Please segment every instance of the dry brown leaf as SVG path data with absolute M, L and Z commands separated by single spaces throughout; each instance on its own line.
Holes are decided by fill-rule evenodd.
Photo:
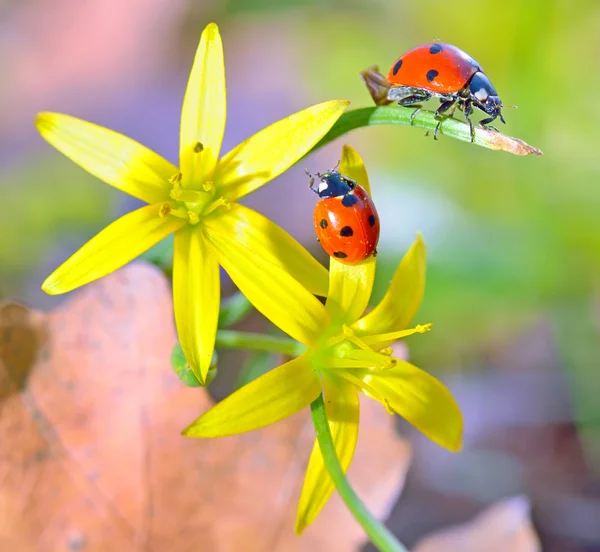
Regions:
M 314 434 L 308 410 L 271 427 L 235 437 L 213 440 L 197 440 L 182 438 L 179 431 L 213 403 L 204 390 L 185 388 L 173 373 L 168 362 L 175 339 L 169 285 L 159 271 L 144 263 L 135 263 L 69 297 L 61 308 L 45 316 L 10 304 L 0 310 L 0 550 L 71 550 L 128 552 L 132 550 L 177 551 L 286 551 L 354 550 L 364 541 L 364 534 L 335 495 L 317 521 L 299 538 L 293 534 L 295 510 Z M 384 516 L 400 491 L 410 456 L 409 446 L 394 435 L 392 418 L 373 401 L 363 400 L 361 436 L 350 476 L 369 507 Z
M 435 532 L 418 543 L 413 552 L 538 552 L 542 549 L 539 540 L 530 520 L 530 508 L 529 501 L 524 496 L 517 496 L 497 502 L 482 512 L 473 520 L 465 524 Z

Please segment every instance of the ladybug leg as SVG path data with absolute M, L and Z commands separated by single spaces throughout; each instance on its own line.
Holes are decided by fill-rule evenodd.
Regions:
M 488 130 L 492 130 L 498 132 L 497 128 L 488 124 L 492 122 L 497 118 L 495 117 L 492 117 L 481 120 L 478 124 L 483 128 Z
M 388 92 L 388 100 L 397 102 L 401 107 L 413 107 L 415 108 L 410 118 L 411 127 L 414 123 L 414 119 L 416 115 L 422 108 L 419 104 L 427 101 L 432 98 L 432 94 L 426 90 L 421 89 L 414 87 L 397 87 L 395 88 L 391 88 Z
M 474 126 L 471 119 L 470 120 L 470 116 L 473 110 L 471 101 L 467 99 L 464 103 L 464 107 L 463 111 L 465 116 L 465 118 L 468 123 L 470 127 L 470 130 L 471 142 L 474 142 L 475 137 L 475 133 Z
M 437 136 L 444 118 L 442 118 L 442 114 L 451 109 L 451 113 L 447 116 L 452 117 L 457 104 L 457 100 L 458 99 L 454 98 L 449 100 L 442 100 L 441 104 L 435 113 L 435 118 L 439 121 L 434 131 L 434 139 L 437 140 Z
M 412 126 L 414 123 L 414 119 L 416 115 L 423 107 L 422 105 L 412 105 L 414 106 L 411 106 L 415 108 L 410 117 L 410 125 Z
M 414 123 L 414 119 L 416 115 L 423 107 L 422 105 L 417 105 L 418 103 L 426 101 L 431 98 L 431 95 L 424 96 L 418 95 L 412 95 L 397 101 L 398 104 L 404 107 L 413 107 L 415 108 L 410 117 L 410 125 L 412 126 Z

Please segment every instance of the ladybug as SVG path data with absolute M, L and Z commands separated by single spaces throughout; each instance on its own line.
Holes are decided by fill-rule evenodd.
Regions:
M 498 117 L 505 124 L 501 111 L 502 103 L 494 87 L 478 62 L 460 49 L 452 45 L 443 43 L 430 43 L 415 47 L 399 57 L 390 69 L 387 80 L 392 86 L 388 92 L 388 100 L 397 100 L 399 105 L 409 106 L 426 101 L 433 97 L 440 97 L 441 104 L 434 114 L 439 121 L 433 136 L 437 137 L 441 123 L 441 115 L 449 110 L 452 116 L 457 105 L 463 112 L 470 127 L 471 140 L 474 141 L 474 128 L 470 116 L 474 106 L 491 116 L 479 122 L 483 128 L 498 129 L 487 126 Z M 411 120 L 417 112 L 413 113 Z
M 316 179 L 306 170 L 306 174 L 310 177 L 309 188 L 321 198 L 315 206 L 314 215 L 315 230 L 319 240 L 327 253 L 345 264 L 357 264 L 378 253 L 376 247 L 378 242 L 380 230 L 379 218 L 374 204 L 365 189 L 349 178 L 332 169 L 323 173 L 317 173 L 319 183 L 317 188 L 313 187 Z

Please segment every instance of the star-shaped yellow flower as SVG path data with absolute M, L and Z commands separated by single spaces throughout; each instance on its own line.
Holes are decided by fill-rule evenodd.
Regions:
M 113 131 L 67 115 L 41 112 L 36 119 L 36 126 L 43 137 L 66 156 L 99 179 L 149 204 L 116 220 L 87 243 L 47 278 L 42 287 L 49 294 L 65 293 L 116 270 L 174 232 L 173 291 L 176 323 L 180 342 L 190 365 L 201 382 L 205 382 L 213 353 L 219 308 L 220 286 L 219 263 L 243 292 L 268 283 L 263 272 L 266 266 L 274 266 L 318 295 L 327 295 L 327 271 L 292 237 L 268 219 L 236 202 L 282 173 L 302 157 L 324 136 L 348 105 L 346 101 L 329 101 L 298 112 L 262 130 L 219 158 L 226 117 L 226 93 L 222 42 L 217 25 L 209 24 L 202 34 L 183 102 L 180 137 L 180 169 L 137 142 Z
M 183 432 L 190 437 L 218 437 L 249 431 L 274 423 L 304 408 L 323 393 L 331 431 L 341 465 L 346 470 L 350 464 L 358 437 L 359 417 L 358 391 L 382 403 L 389 412 L 401 415 L 435 442 L 452 451 L 461 449 L 463 424 L 460 409 L 446 387 L 432 376 L 409 363 L 391 356 L 391 343 L 410 334 L 427 331 L 431 324 L 405 330 L 420 306 L 425 284 L 425 247 L 420 235 L 401 262 L 383 299 L 373 310 L 363 315 L 371 296 L 376 264 L 373 257 L 358 265 L 348 266 L 331 257 L 329 291 L 325 306 L 299 283 L 279 268 L 269 269 L 270 279 L 277 290 L 277 298 L 271 301 L 269 294 L 257 290 L 249 297 L 280 328 L 307 347 L 302 355 L 276 368 L 238 390 L 205 413 Z M 296 531 L 300 532 L 315 519 L 333 491 L 333 484 L 325 468 L 318 444 L 315 441 L 298 509 Z M 361 158 L 347 145 L 343 152 L 340 172 L 355 180 L 369 191 L 368 179 Z

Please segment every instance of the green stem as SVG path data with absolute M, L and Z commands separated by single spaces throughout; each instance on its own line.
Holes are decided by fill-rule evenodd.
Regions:
M 433 133 L 438 123 L 433 112 L 423 109 L 417 112 L 411 125 L 411 117 L 416 108 L 410 108 L 393 105 L 387 106 L 367 107 L 346 111 L 337 121 L 325 136 L 314 147 L 312 151 L 316 150 L 345 134 L 355 129 L 375 125 L 388 124 L 420 127 Z M 476 128 L 475 133 L 474 144 L 495 150 L 501 150 L 518 155 L 541 155 L 542 152 L 519 139 L 510 137 L 495 131 Z M 448 117 L 443 120 L 438 133 L 465 142 L 471 142 L 469 127 L 466 123 L 453 118 Z
M 306 347 L 292 339 L 256 333 L 244 332 L 229 330 L 218 330 L 215 344 L 216 348 L 227 348 L 270 352 L 283 354 L 289 356 L 300 356 L 304 351 Z
M 409 552 L 394 536 L 387 528 L 372 516 L 350 485 L 339 463 L 329 425 L 322 394 L 311 405 L 311 412 L 320 448 L 325 464 L 338 492 L 351 512 L 364 529 L 374 545 L 382 552 Z

